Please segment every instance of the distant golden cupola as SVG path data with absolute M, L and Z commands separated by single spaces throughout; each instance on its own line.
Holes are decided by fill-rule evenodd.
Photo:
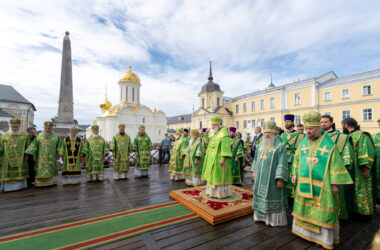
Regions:
M 100 106 L 101 110 L 105 111 L 109 110 L 112 106 L 112 103 L 108 100 L 107 95 L 107 89 L 106 87 L 105 94 L 105 98 L 103 102 L 101 102 L 99 106 Z
M 140 84 L 140 80 L 137 74 L 133 72 L 132 73 L 131 66 L 130 64 L 129 66 L 129 71 L 125 72 L 120 79 L 119 82 L 123 81 L 134 82 Z

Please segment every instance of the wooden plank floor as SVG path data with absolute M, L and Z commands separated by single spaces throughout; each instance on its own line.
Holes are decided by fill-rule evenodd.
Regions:
M 128 181 L 112 181 L 112 169 L 106 169 L 106 180 L 102 183 L 86 183 L 83 175 L 82 184 L 74 186 L 64 186 L 60 184 L 55 187 L 41 188 L 33 188 L 25 190 L 7 193 L 0 193 L 0 236 L 78 220 L 85 219 L 139 207 L 171 201 L 169 194 L 170 190 L 186 188 L 184 182 L 169 182 L 168 165 L 151 167 L 149 178 L 137 179 L 133 178 L 134 168 L 130 169 Z M 319 249 L 315 245 L 300 238 L 291 233 L 291 226 L 275 228 L 266 226 L 262 223 L 254 223 L 251 214 L 219 225 L 213 226 L 199 218 L 195 219 L 106 245 L 97 249 L 251 249 Z M 343 222 L 340 234 L 341 238 L 341 243 L 337 249 L 370 249 L 370 245 L 373 235 L 380 227 L 380 209 L 378 205 L 378 212 L 371 221 L 366 222 L 360 221 L 352 221 Z M 248 172 L 243 185 L 247 186 L 252 184 L 250 175 Z

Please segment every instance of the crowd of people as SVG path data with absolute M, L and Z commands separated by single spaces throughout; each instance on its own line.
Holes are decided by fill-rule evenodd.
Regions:
M 292 230 L 296 235 L 330 249 L 339 243 L 339 221 L 352 218 L 370 218 L 375 212 L 376 204 L 380 199 L 380 133 L 372 135 L 362 130 L 354 118 L 347 118 L 342 121 L 343 132 L 336 131 L 333 117 L 312 111 L 303 115 L 303 125 L 296 128 L 294 121 L 295 116 L 291 114 L 284 115 L 284 129 L 279 128 L 274 121 L 265 122 L 255 129 L 255 135 L 250 145 L 252 177 L 254 181 L 252 207 L 254 211 L 254 219 L 275 227 L 288 225 L 287 209 L 292 208 Z M 127 179 L 129 169 L 131 152 L 135 153 L 135 177 L 142 178 L 148 176 L 151 160 L 152 143 L 143 126 L 139 126 L 139 131 L 132 143 L 131 139 L 125 132 L 125 124 L 118 124 L 119 131 L 113 138 L 109 146 L 99 134 L 99 125 L 91 125 L 92 135 L 84 141 L 78 136 L 78 128 L 71 128 L 69 136 L 62 139 L 52 131 L 54 124 L 50 122 L 44 122 L 44 131 L 37 135 L 35 128 L 29 128 L 26 133 L 20 130 L 21 121 L 15 118 L 10 121 L 10 131 L 0 137 L 0 175 L 1 189 L 6 192 L 22 189 L 28 186 L 50 186 L 58 183 L 57 159 L 63 158 L 62 181 L 64 185 L 80 183 L 82 162 L 86 162 L 87 182 L 104 181 L 104 158 L 111 150 L 113 158 L 113 180 Z M 211 120 L 212 128 L 199 130 L 177 129 L 175 141 L 171 151 L 171 141 L 167 135 L 161 143 L 163 155 L 169 159 L 170 181 L 185 181 L 186 185 L 193 186 L 206 185 L 206 194 L 211 198 L 222 199 L 232 196 L 232 185 L 243 185 L 245 146 L 240 134 L 236 128 L 222 126 L 222 118 L 216 114 Z
M 255 129 L 255 135 L 250 146 L 252 161 L 251 167 L 253 180 L 253 202 L 254 220 L 263 222 L 273 227 L 288 225 L 287 213 L 289 207 L 292 211 L 292 232 L 300 237 L 313 242 L 327 249 L 332 249 L 339 241 L 339 221 L 353 218 L 362 219 L 371 219 L 376 210 L 376 204 L 380 199 L 380 133 L 372 135 L 362 130 L 354 118 L 347 118 L 342 121 L 343 132 L 336 131 L 332 116 L 312 111 L 303 115 L 303 124 L 296 127 L 294 122 L 295 116 L 291 114 L 284 115 L 284 129 L 277 127 L 274 121 L 265 122 Z M 170 177 L 172 181 L 182 181 L 191 186 L 206 185 L 206 194 L 212 198 L 223 199 L 232 195 L 232 185 L 241 185 L 243 178 L 244 141 L 236 135 L 236 127 L 227 128 L 221 125 L 222 119 L 217 115 L 211 118 L 212 128 L 200 131 L 183 129 L 176 129 L 176 140 L 173 148 L 169 166 Z
M 30 128 L 27 130 L 28 134 L 20 130 L 21 119 L 13 118 L 10 122 L 10 130 L 0 137 L 0 160 L 1 164 L 0 175 L 1 190 L 6 192 L 20 190 L 34 185 L 39 187 L 56 185 L 58 182 L 58 173 L 57 160 L 63 159 L 62 170 L 62 182 L 64 185 L 80 183 L 82 162 L 85 162 L 87 178 L 87 182 L 98 181 L 104 181 L 104 164 L 105 158 L 111 150 L 113 159 L 113 179 L 117 180 L 122 179 L 127 179 L 127 174 L 129 170 L 130 157 L 132 150 L 135 156 L 135 177 L 147 177 L 150 164 L 150 153 L 153 149 L 152 143 L 149 137 L 145 132 L 145 126 L 139 126 L 139 131 L 132 144 L 130 137 L 125 132 L 125 124 L 119 124 L 119 132 L 113 138 L 108 148 L 106 141 L 99 134 L 99 126 L 95 125 L 91 126 L 92 134 L 85 141 L 78 137 L 78 130 L 75 126 L 69 129 L 70 134 L 62 139 L 52 131 L 54 125 L 51 121 L 44 122 L 44 130 L 37 135 L 35 128 Z

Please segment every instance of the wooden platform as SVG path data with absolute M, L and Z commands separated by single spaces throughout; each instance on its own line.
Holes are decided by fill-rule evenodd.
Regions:
M 213 225 L 219 224 L 228 221 L 253 213 L 252 206 L 253 192 L 243 188 L 232 186 L 233 191 L 233 195 L 231 198 L 216 200 L 215 199 L 211 200 L 206 197 L 202 197 L 201 193 L 205 191 L 205 186 L 200 187 L 188 188 L 185 189 L 175 190 L 170 192 L 170 197 L 178 201 L 208 222 Z M 238 194 L 235 199 L 232 197 L 236 194 Z
M 170 182 L 166 166 L 153 166 L 151 170 L 151 178 L 137 179 L 133 177 L 133 167 L 129 174 L 130 178 L 126 181 L 113 181 L 110 168 L 106 172 L 107 180 L 103 183 L 94 183 L 86 184 L 83 174 L 82 184 L 75 186 L 59 186 L 47 188 L 35 188 L 9 193 L 0 193 L 0 235 L 6 235 L 58 224 L 94 217 L 138 207 L 170 201 L 169 192 L 176 189 L 181 189 L 186 187 L 183 182 Z M 266 226 L 262 223 L 255 223 L 250 214 L 240 218 L 214 226 L 200 218 L 130 238 L 101 247 L 100 249 L 245 249 L 253 248 L 258 249 L 319 249 L 313 244 L 299 238 L 290 232 L 290 227 L 273 228 Z M 342 244 L 336 249 L 370 249 L 370 243 L 375 232 L 380 226 L 380 206 L 378 206 L 378 213 L 370 222 L 358 221 L 350 221 L 343 223 L 340 234 Z M 248 185 L 252 183 L 248 173 L 243 184 Z

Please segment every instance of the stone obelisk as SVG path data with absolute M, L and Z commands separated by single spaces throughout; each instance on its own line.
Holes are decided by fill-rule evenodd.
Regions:
M 74 107 L 73 98 L 73 92 L 72 69 L 71 44 L 69 36 L 70 34 L 67 30 L 63 41 L 62 62 L 61 70 L 60 91 L 58 113 L 57 120 L 56 118 L 55 123 L 54 132 L 61 136 L 67 136 L 69 131 L 69 127 L 78 126 L 75 124 L 73 111 Z

